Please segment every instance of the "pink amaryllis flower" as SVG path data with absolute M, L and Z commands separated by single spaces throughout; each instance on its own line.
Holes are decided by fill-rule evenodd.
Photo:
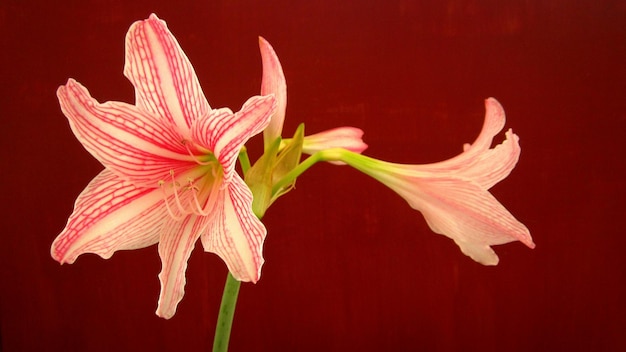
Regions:
M 488 190 L 494 185 L 509 175 L 516 164 L 520 154 L 519 138 L 509 129 L 506 133 L 506 140 L 494 148 L 490 148 L 494 136 L 501 131 L 505 123 L 505 115 L 502 107 L 495 99 L 491 98 L 485 101 L 486 111 L 484 124 L 480 134 L 473 144 L 464 146 L 464 152 L 453 158 L 442 162 L 425 165 L 403 165 L 380 161 L 357 154 L 330 151 L 326 154 L 329 159 L 343 161 L 376 179 L 395 191 L 407 201 L 411 207 L 421 212 L 432 230 L 453 239 L 464 253 L 476 261 L 485 265 L 497 265 L 498 257 L 490 246 L 502 244 L 518 240 L 531 248 L 535 247 L 528 229 L 511 214 Z
M 222 258 L 235 278 L 241 281 L 258 281 L 263 262 L 262 246 L 267 231 L 251 210 L 252 194 L 234 168 L 237 156 L 241 148 L 250 137 L 259 133 L 267 126 L 277 103 L 272 95 L 251 97 L 236 114 L 226 108 L 212 109 L 204 96 L 192 65 L 163 21 L 152 14 L 148 19 L 134 23 L 126 35 L 126 59 L 124 73 L 135 87 L 136 105 L 119 102 L 100 103 L 91 97 L 86 88 L 71 79 L 57 91 L 62 110 L 68 119 L 73 132 L 86 149 L 106 167 L 81 193 L 65 228 L 52 244 L 51 253 L 53 258 L 62 263 L 73 263 L 81 253 L 95 253 L 107 259 L 117 250 L 142 248 L 157 243 L 163 267 L 159 276 L 161 287 L 157 315 L 170 319 L 184 293 L 187 260 L 199 237 L 205 250 L 215 253 Z

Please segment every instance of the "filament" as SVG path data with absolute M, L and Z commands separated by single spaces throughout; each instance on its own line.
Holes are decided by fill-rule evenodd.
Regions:
M 172 185 L 173 185 L 175 201 L 180 210 L 183 214 L 187 212 L 186 211 L 179 198 L 177 188 L 177 183 L 174 176 L 174 171 L 172 170 L 170 170 L 170 174 L 172 178 Z
M 189 188 L 193 195 L 193 199 L 195 206 L 194 213 L 197 215 L 206 216 L 210 213 L 207 211 L 205 211 L 201 205 L 197 195 L 199 191 L 197 187 L 193 184 L 193 180 L 189 179 L 189 184 L 190 182 Z
M 204 162 L 200 160 L 194 155 L 189 147 L 188 142 L 184 140 L 182 142 L 192 159 L 197 163 L 201 165 L 210 165 L 212 161 Z
M 168 196 L 164 186 L 165 182 L 163 181 L 159 181 L 159 187 L 162 191 L 165 205 L 168 213 L 174 220 L 179 221 L 183 219 L 185 215 L 177 215 L 175 214 L 170 206 L 169 201 L 169 196 Z M 174 193 L 176 193 L 176 190 L 174 190 Z

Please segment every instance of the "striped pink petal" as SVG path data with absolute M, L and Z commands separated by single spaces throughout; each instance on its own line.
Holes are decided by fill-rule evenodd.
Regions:
M 403 175 L 386 184 L 406 200 L 411 207 L 421 212 L 434 232 L 444 235 L 454 240 L 464 253 L 483 265 L 497 265 L 498 257 L 489 246 L 507 243 L 518 240 L 530 247 L 534 247 L 529 230 L 519 221 L 487 191 L 471 181 L 451 177 L 435 178 L 422 178 Z
M 163 203 L 163 198 L 158 190 L 143 188 L 137 188 L 106 169 L 97 175 L 77 198 L 73 212 L 70 216 L 66 226 L 53 243 L 51 249 L 51 254 L 53 258 L 61 263 L 73 263 L 80 254 L 87 253 L 94 253 L 108 259 L 116 250 L 143 248 L 156 243 L 167 213 Z
M 504 126 L 506 121 L 504 109 L 496 99 L 492 98 L 485 99 L 485 116 L 482 128 L 476 140 L 471 144 L 465 144 L 462 153 L 450 159 L 435 163 L 424 165 L 422 169 L 425 171 L 430 170 L 439 172 L 444 171 L 459 171 L 469 168 L 479 160 L 484 152 L 489 150 L 494 137 L 501 131 Z
M 271 118 L 271 121 L 263 132 L 264 138 L 264 143 L 266 147 L 281 135 L 285 117 L 287 98 L 287 89 L 285 77 L 282 68 L 281 64 L 272 46 L 263 38 L 259 36 L 259 43 L 262 60 L 263 70 L 261 89 L 261 95 L 268 95 L 272 94 L 276 97 L 277 103 L 277 107 Z
M 262 255 L 262 246 L 267 233 L 263 224 L 251 211 L 252 195 L 248 187 L 236 173 L 232 178 L 227 188 L 222 191 L 217 206 L 211 215 L 212 219 L 206 231 L 201 238 L 205 251 L 215 253 L 223 259 L 232 275 L 239 281 L 246 281 L 257 282 L 260 277 L 261 269 L 264 262 Z
M 119 175 L 139 184 L 156 187 L 159 180 L 169 177 L 169 170 L 173 170 L 178 174 L 188 169 L 190 157 L 181 142 L 182 138 L 171 125 L 155 116 L 128 104 L 117 102 L 99 103 L 89 95 L 88 90 L 71 78 L 65 86 L 60 86 L 57 92 L 62 110 L 67 117 L 73 132 L 86 149 L 106 167 Z
M 506 121 L 504 109 L 496 99 L 492 98 L 485 99 L 485 117 L 482 129 L 476 140 L 470 145 L 465 147 L 465 152 L 461 156 L 466 158 L 470 158 L 490 148 L 494 136 L 502 130 Z
M 519 137 L 513 133 L 510 128 L 506 134 L 506 140 L 494 148 L 486 150 L 476 156 L 471 164 L 466 168 L 457 171 L 459 176 L 473 181 L 480 185 L 483 189 L 487 190 L 508 176 L 518 162 L 521 151 L 519 144 Z
M 444 161 L 425 165 L 420 165 L 419 170 L 423 172 L 432 172 L 436 175 L 447 173 L 453 174 L 457 177 L 462 177 L 477 183 L 484 189 L 487 190 L 510 174 L 518 161 L 521 150 L 519 143 L 519 137 L 510 130 L 506 132 L 506 138 L 504 142 L 494 148 L 490 149 L 493 139 L 502 129 L 505 123 L 505 111 L 495 98 L 490 98 L 485 101 L 486 112 L 482 130 L 474 143 L 465 145 L 462 153 L 455 157 Z
M 223 167 L 226 182 L 228 182 L 234 170 L 236 160 L 241 148 L 249 138 L 261 132 L 268 124 L 276 105 L 275 98 L 271 96 L 255 96 L 246 101 L 239 112 L 233 114 L 229 109 L 218 109 L 197 120 L 192 127 L 192 138 L 198 144 L 212 151 Z
M 189 139 L 191 125 L 196 118 L 206 115 L 210 109 L 192 65 L 175 38 L 169 31 L 165 22 L 159 19 L 156 15 L 152 14 L 147 20 L 135 22 L 128 31 L 126 38 L 126 59 L 124 73 L 135 87 L 136 102 L 139 107 L 164 118 L 179 129 L 185 139 Z
M 197 240 L 201 233 L 206 227 L 209 218 L 205 216 L 190 215 L 179 221 L 172 219 L 168 219 L 163 229 L 158 248 L 162 263 L 162 269 L 159 275 L 159 279 L 161 284 L 161 289 L 156 314 L 161 317 L 168 319 L 175 314 L 177 305 L 184 295 L 184 288 L 186 281 L 185 274 L 188 260 Z

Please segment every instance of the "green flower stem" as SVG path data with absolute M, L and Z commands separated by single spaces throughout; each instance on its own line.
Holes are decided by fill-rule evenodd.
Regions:
M 324 161 L 339 161 L 344 163 L 363 173 L 381 181 L 380 177 L 381 175 L 380 171 L 387 171 L 394 168 L 394 164 L 380 160 L 375 159 L 364 155 L 340 148 L 330 149 L 322 151 L 324 155 Z
M 213 347 L 213 352 L 227 352 L 229 343 L 233 320 L 241 282 L 235 279 L 229 271 L 227 276 L 223 292 L 222 299 L 218 316 L 214 338 Z M 238 155 L 238 159 L 244 174 L 250 169 L 251 165 L 246 147 L 242 147 Z
M 318 162 L 331 161 L 338 161 L 343 162 L 358 169 L 359 161 L 366 162 L 369 160 L 375 160 L 342 148 L 333 148 L 320 151 L 313 154 L 302 162 L 273 185 L 272 194 L 276 194 L 278 192 L 285 186 L 290 184 L 298 177 L 312 166 Z
M 240 149 L 240 151 L 238 157 L 239 162 L 242 168 L 242 171 L 245 176 L 247 172 L 249 168 L 250 170 L 251 164 L 247 151 L 246 147 L 245 146 Z
M 280 191 L 284 187 L 290 184 L 298 177 L 308 169 L 316 163 L 320 161 L 324 161 L 323 155 L 324 151 L 320 151 L 312 155 L 306 159 L 298 165 L 281 179 L 274 184 L 272 188 L 272 193 L 273 195 Z
M 237 301 L 239 291 L 241 283 L 233 277 L 229 271 L 226 281 L 224 289 L 220 308 L 215 332 L 213 348 L 213 352 L 226 352 L 228 349 L 229 339 Z

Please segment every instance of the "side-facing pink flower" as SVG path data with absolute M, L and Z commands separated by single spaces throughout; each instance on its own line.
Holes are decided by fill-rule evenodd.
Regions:
M 337 159 L 343 161 L 378 180 L 396 192 L 406 200 L 411 207 L 421 212 L 432 230 L 453 239 L 465 254 L 485 265 L 497 265 L 498 257 L 490 246 L 502 244 L 518 240 L 531 248 L 535 247 L 528 229 L 511 214 L 488 190 L 494 185 L 509 175 L 516 164 L 520 155 L 519 138 L 510 129 L 506 134 L 506 140 L 494 148 L 490 148 L 494 136 L 501 131 L 505 123 L 505 115 L 502 107 L 495 99 L 490 98 L 485 101 L 486 111 L 485 120 L 481 133 L 473 144 L 464 146 L 464 152 L 453 158 L 442 162 L 425 165 L 404 165 L 385 162 L 358 155 L 337 153 Z
M 205 251 L 216 253 L 222 258 L 235 278 L 241 281 L 258 281 L 263 262 L 262 247 L 267 230 L 251 211 L 252 194 L 234 168 L 237 156 L 241 148 L 250 137 L 259 133 L 267 126 L 276 105 L 274 96 L 256 96 L 249 99 L 237 114 L 226 108 L 212 109 L 205 98 L 192 65 L 163 21 L 152 15 L 147 20 L 135 22 L 127 32 L 125 75 L 135 87 L 136 105 L 119 102 L 100 103 L 91 97 L 87 89 L 72 79 L 58 89 L 57 93 L 62 110 L 68 119 L 73 132 L 86 149 L 105 166 L 105 170 L 95 177 L 78 198 L 65 228 L 52 244 L 51 253 L 53 258 L 62 263 L 73 263 L 81 253 L 95 253 L 107 259 L 117 250 L 142 248 L 157 243 L 163 266 L 159 277 L 162 286 L 156 314 L 170 319 L 184 294 L 187 260 L 199 236 Z

